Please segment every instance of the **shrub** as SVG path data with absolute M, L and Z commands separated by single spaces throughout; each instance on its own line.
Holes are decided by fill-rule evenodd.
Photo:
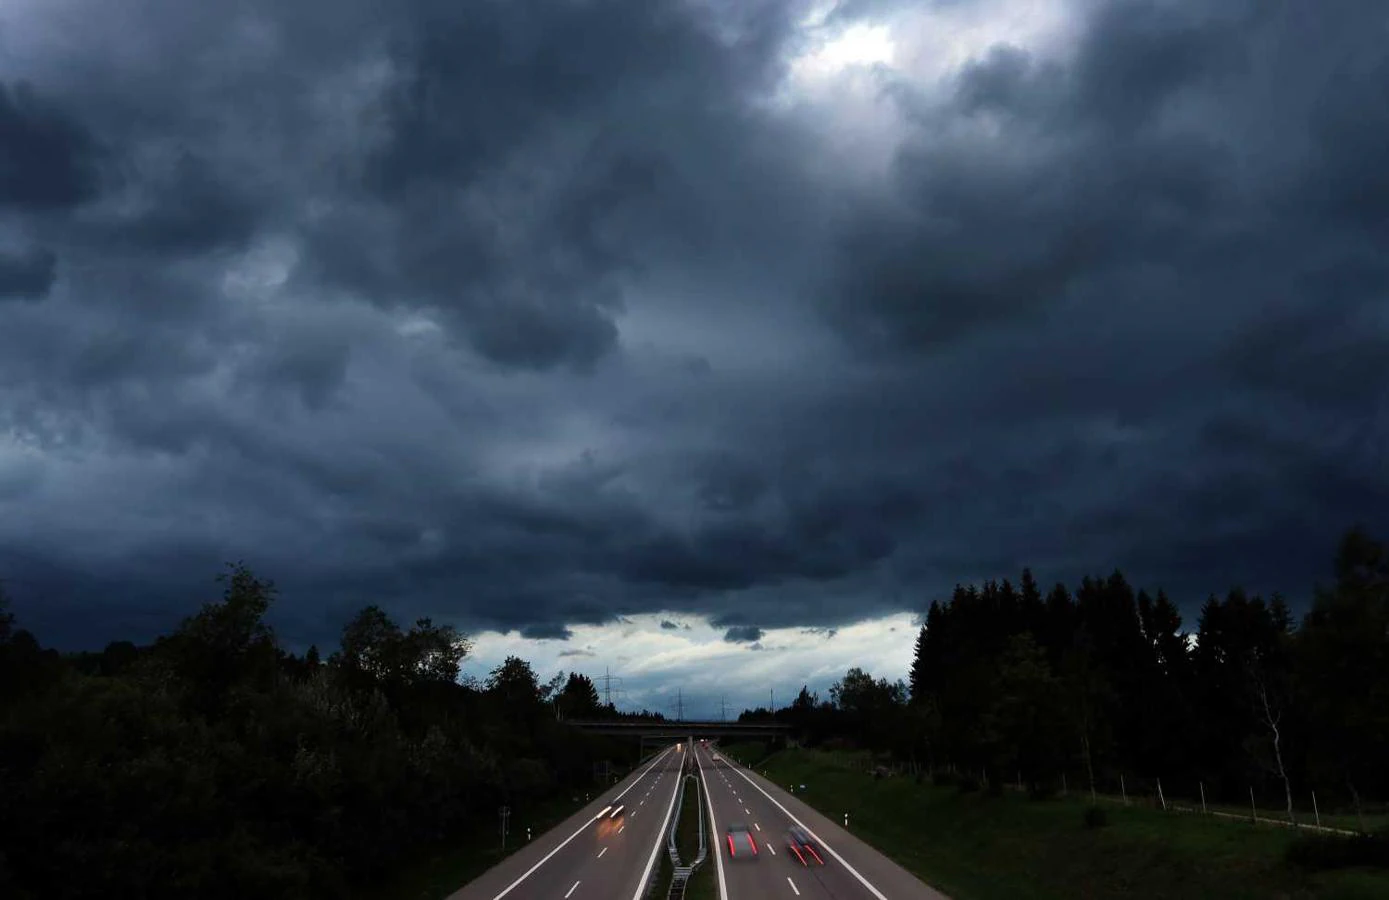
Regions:
M 1332 834 L 1301 835 L 1287 847 L 1285 858 L 1289 863 L 1308 870 L 1317 871 L 1361 866 L 1381 868 L 1389 868 L 1389 835 L 1367 835 L 1345 836 Z
M 959 777 L 955 772 L 948 770 L 938 770 L 932 774 L 932 781 L 934 785 L 943 787 L 956 786 L 959 782 Z
M 960 793 L 967 793 L 978 792 L 982 786 L 978 777 L 971 775 L 961 775 L 956 782 L 956 786 Z
M 1086 827 L 1094 829 L 1107 826 L 1109 822 L 1107 811 L 1102 808 L 1095 806 L 1091 806 L 1086 809 L 1084 820 Z

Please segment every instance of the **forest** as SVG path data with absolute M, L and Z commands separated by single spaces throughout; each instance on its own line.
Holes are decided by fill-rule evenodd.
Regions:
M 404 628 L 375 605 L 365 608 L 343 628 L 339 647 L 324 660 L 315 646 L 300 656 L 284 651 L 266 620 L 276 589 L 239 563 L 222 575 L 223 596 L 147 647 L 116 641 L 100 652 L 60 654 L 20 627 L 0 594 L 0 890 L 3 898 L 158 897 L 343 897 L 388 876 L 429 848 L 492 828 L 502 803 L 518 809 L 593 784 L 598 765 L 633 763 L 637 748 L 575 731 L 563 719 L 617 717 L 586 676 L 570 672 L 543 683 L 527 662 L 511 656 L 479 684 L 459 676 L 471 643 L 455 629 L 424 619 Z
M 1107 577 L 1086 577 L 1072 590 L 1060 583 L 1044 592 L 1027 569 L 1018 580 L 957 587 L 949 600 L 931 603 L 919 631 L 909 681 L 890 681 L 854 667 L 822 698 L 806 689 L 786 708 L 746 710 L 743 722 L 774 718 L 791 724 L 799 741 L 859 745 L 925 771 L 945 770 L 981 783 L 1016 783 L 1043 796 L 1067 785 L 1072 790 L 1151 792 L 1160 780 L 1169 793 L 1249 805 L 1252 792 L 1265 805 L 1308 820 L 1312 791 L 1323 805 L 1363 811 L 1368 802 L 1389 800 L 1389 562 L 1389 548 L 1357 527 L 1342 537 L 1329 584 L 1304 601 L 1300 616 L 1284 596 L 1259 597 L 1237 588 L 1206 598 L 1190 628 L 1165 592 L 1135 589 L 1118 570 Z
M 601 765 L 634 763 L 635 746 L 575 731 L 565 719 L 659 718 L 603 705 L 591 679 L 571 671 L 544 682 L 522 658 L 509 657 L 481 681 L 459 676 L 471 642 L 455 628 L 423 619 L 405 627 L 371 605 L 343 626 L 336 650 L 288 653 L 267 622 L 276 587 L 237 563 L 220 576 L 223 595 L 147 646 L 117 640 L 100 652 L 62 653 L 23 629 L 0 597 L 0 897 L 24 898 L 241 896 L 340 897 L 388 877 L 427 849 L 492 829 L 501 804 L 519 808 L 590 788 Z M 1133 588 L 1120 572 L 1042 591 L 1032 575 L 961 588 L 924 611 L 909 680 L 891 681 L 854 667 L 822 698 L 806 689 L 786 708 L 747 710 L 741 720 L 784 720 L 803 744 L 859 746 L 919 771 L 1024 786 L 1037 795 L 1115 785 L 1118 776 L 1136 793 L 1157 781 L 1190 798 L 1199 784 L 1212 801 L 1245 802 L 1253 791 L 1265 802 L 1304 811 L 1313 790 L 1326 808 L 1363 809 L 1389 792 L 1389 548 L 1357 528 L 1341 540 L 1329 584 L 1301 603 L 1234 590 L 1205 600 L 1191 629 L 1166 593 Z

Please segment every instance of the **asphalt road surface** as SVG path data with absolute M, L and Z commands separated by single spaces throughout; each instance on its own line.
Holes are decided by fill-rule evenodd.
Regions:
M 696 744 L 696 757 L 708 789 L 714 845 L 719 851 L 712 859 L 721 900 L 796 900 L 802 898 L 849 900 L 947 900 L 942 895 L 841 827 L 772 783 L 723 757 L 714 746 Z M 787 848 L 786 831 L 798 823 L 817 838 L 825 865 L 803 866 Z M 730 858 L 725 834 L 729 822 L 745 823 L 757 840 L 760 852 L 755 859 Z
M 670 747 L 560 825 L 522 846 L 517 852 L 453 894 L 451 900 L 635 900 L 665 847 L 663 826 L 669 818 L 688 744 Z M 624 808 L 620 821 L 612 819 L 610 810 L 621 804 Z M 512 830 L 524 839 L 524 823 L 513 823 Z

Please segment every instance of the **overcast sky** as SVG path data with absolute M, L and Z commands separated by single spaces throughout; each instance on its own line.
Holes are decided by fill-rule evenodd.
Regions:
M 1389 529 L 1389 8 L 1379 0 L 1051 0 L 843 0 L 199 0 L 0 0 L 0 567 L 23 623 L 61 647 L 150 638 L 214 596 L 221 564 L 240 558 L 282 587 L 274 622 L 288 645 L 331 644 L 351 611 L 375 601 L 404 621 L 428 614 L 477 636 L 477 669 L 516 651 L 543 667 L 622 674 L 632 702 L 656 701 L 682 684 L 744 704 L 857 663 L 893 678 L 906 673 L 914 614 L 953 585 L 1033 569 L 1044 584 L 1121 567 L 1139 584 L 1166 587 L 1187 610 L 1234 583 L 1302 598 L 1327 573 L 1337 534 L 1354 521 Z

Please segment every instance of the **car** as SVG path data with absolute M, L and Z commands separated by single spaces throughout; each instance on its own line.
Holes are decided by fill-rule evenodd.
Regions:
M 614 807 L 607 807 L 598 814 L 598 829 L 600 837 L 605 837 L 619 833 L 625 825 L 625 806 L 618 805 Z
M 788 830 L 786 835 L 787 847 L 804 866 L 808 866 L 813 862 L 820 865 L 824 865 L 824 860 L 819 850 L 817 841 L 807 830 L 799 826 L 794 826 Z
M 759 853 L 756 841 L 747 825 L 742 823 L 730 823 L 726 831 L 727 842 L 730 858 L 739 858 L 752 859 L 757 857 Z

